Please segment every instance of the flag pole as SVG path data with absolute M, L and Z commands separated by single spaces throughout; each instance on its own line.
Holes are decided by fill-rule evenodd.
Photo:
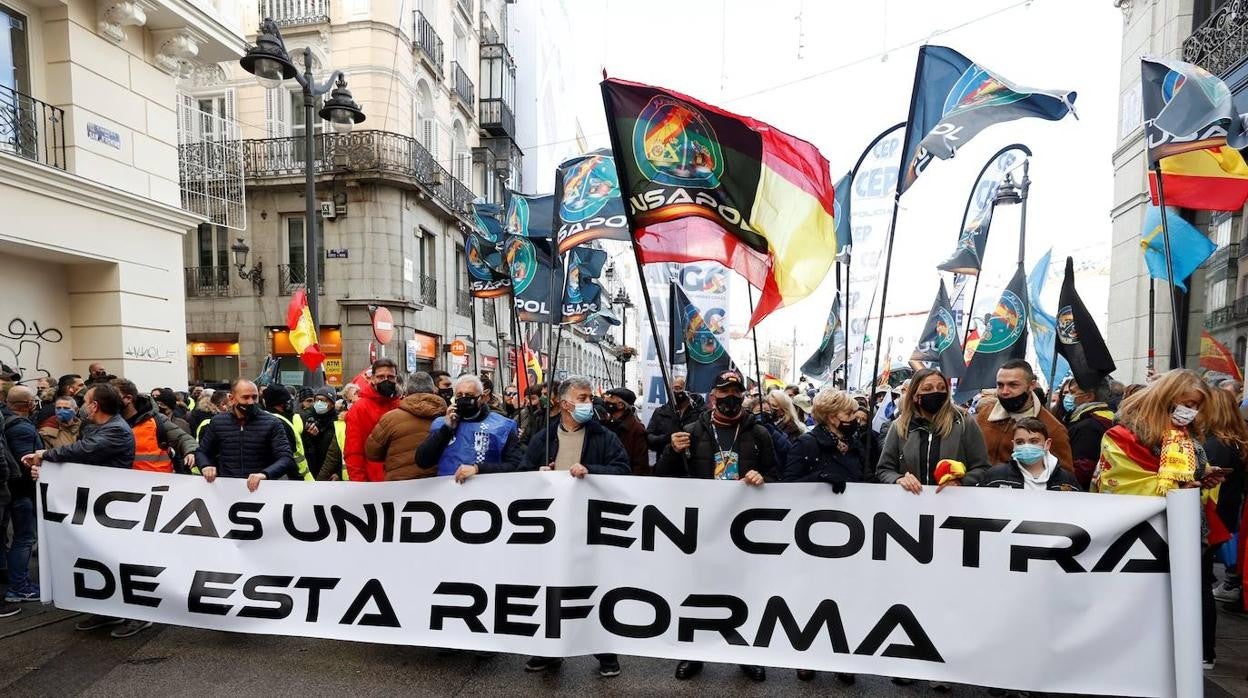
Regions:
M 505 390 L 507 383 L 507 376 L 505 363 L 503 359 L 503 355 L 504 351 L 500 325 L 498 317 L 497 297 L 490 299 L 494 314 L 494 322 L 496 338 L 496 356 L 498 363 L 496 381 L 496 387 L 501 387 L 505 394 Z
M 974 316 L 974 308 L 978 290 L 979 282 L 982 275 L 982 270 L 976 273 L 969 305 L 968 304 L 966 315 L 966 321 L 962 343 L 963 349 L 965 350 L 972 327 L 972 323 Z
M 844 338 L 842 371 L 843 381 L 843 389 L 848 392 L 849 388 L 849 335 L 850 331 L 849 288 L 850 283 L 852 256 L 851 252 L 847 252 L 845 256 L 845 293 L 841 295 L 842 311 L 844 315 L 843 330 Z
M 759 394 L 760 404 L 764 396 L 764 385 L 762 381 L 762 376 L 759 359 L 759 352 L 757 336 L 757 324 L 750 329 L 752 338 L 754 351 L 754 365 Z M 753 316 L 755 304 L 752 284 L 746 283 L 749 302 L 751 310 L 751 319 Z
M 476 304 L 476 299 L 469 291 L 470 303 L 470 313 L 473 351 L 473 373 L 479 377 L 480 373 L 479 368 L 479 349 L 477 335 Z
M 1164 195 L 1164 184 L 1160 161 L 1153 161 L 1152 170 L 1155 176 L 1158 199 L 1158 205 L 1160 209 L 1163 241 L 1172 317 L 1171 321 L 1173 345 L 1171 363 L 1171 368 L 1176 368 L 1175 359 L 1177 358 L 1179 367 L 1185 364 L 1184 348 L 1182 344 L 1179 328 L 1179 319 L 1178 306 L 1171 254 L 1171 242 L 1168 226 L 1168 218 Z
M 1148 317 L 1148 351 L 1146 368 L 1150 371 L 1155 371 L 1155 280 L 1150 274 Z
M 658 361 L 662 374 L 668 402 L 674 402 L 674 391 L 672 387 L 672 370 L 665 353 L 659 331 L 648 284 L 645 277 L 643 260 L 635 238 L 637 228 L 630 202 L 632 195 L 627 176 L 618 176 L 620 192 L 624 203 L 624 211 L 632 239 L 631 244 L 641 283 L 641 288 L 655 345 Z M 600 85 L 604 107 L 604 112 L 608 115 L 607 122 L 610 143 L 614 154 L 624 152 L 614 119 L 609 117 L 612 112 L 606 84 L 607 74 L 604 68 L 603 73 L 604 82 Z M 621 160 L 616 159 L 617 167 Z
M 886 304 L 890 279 L 891 265 L 899 203 L 900 193 L 897 189 L 894 196 L 893 208 L 888 229 L 885 265 L 883 283 L 881 293 L 881 305 L 877 328 L 873 366 L 870 376 L 872 396 L 875 389 L 875 382 L 879 369 L 881 354 L 884 322 L 886 313 Z M 875 411 L 875 400 L 868 400 L 869 408 L 869 423 L 874 423 Z M 905 175 L 899 169 L 899 177 Z

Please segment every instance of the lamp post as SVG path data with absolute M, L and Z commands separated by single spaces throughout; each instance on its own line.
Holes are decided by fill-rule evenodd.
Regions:
M 251 281 L 258 295 L 263 295 L 264 281 L 262 274 L 262 262 L 257 261 L 253 268 L 246 270 L 250 248 L 240 236 L 230 247 L 240 278 Z
M 256 42 L 240 60 L 241 67 L 256 77 L 260 85 L 267 89 L 279 89 L 284 81 L 294 77 L 302 89 L 304 104 L 305 207 L 305 282 L 309 312 L 319 337 L 318 256 L 319 227 L 316 216 L 314 145 L 314 116 L 330 121 L 334 130 L 340 133 L 350 132 L 354 125 L 365 121 L 365 115 L 354 100 L 341 71 L 334 71 L 324 83 L 318 83 L 312 73 L 312 57 L 310 49 L 303 48 L 304 73 L 300 74 L 287 51 L 279 29 L 271 18 L 264 18 L 260 24 Z M 315 387 L 323 386 L 323 372 L 317 369 L 305 378 L 305 384 Z M 313 114 L 317 98 L 328 93 L 330 97 L 318 113 Z
M 1031 182 L 1029 175 L 1029 160 L 1024 160 L 1022 167 L 1022 178 L 1020 184 L 1016 184 L 1011 173 L 1007 173 L 998 189 L 994 198 L 994 206 L 1021 204 L 1018 264 L 1021 268 L 1025 261 L 1025 252 L 1027 205 L 1028 195 Z
M 625 348 L 627 345 L 626 339 L 627 335 L 627 310 L 634 306 L 626 289 L 621 286 L 612 300 L 612 304 L 621 307 L 621 348 Z M 620 364 L 621 362 L 621 387 L 626 386 L 626 369 L 627 359 L 625 353 L 621 353 Z

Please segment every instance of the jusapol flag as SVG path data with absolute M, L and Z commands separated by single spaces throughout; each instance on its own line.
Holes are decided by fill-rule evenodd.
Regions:
M 934 367 L 939 368 L 946 378 L 960 378 L 965 369 L 962 350 L 955 317 L 952 312 L 948 295 L 942 279 L 939 288 L 919 343 L 909 359 L 913 368 Z
M 733 269 L 762 291 L 749 327 L 779 308 L 812 294 L 827 275 L 838 250 L 834 212 L 834 193 L 827 162 L 813 145 L 749 117 L 736 115 L 671 90 L 608 78 L 601 86 L 621 187 L 632 215 L 634 243 L 644 263 L 714 261 Z
M 563 254 L 581 244 L 596 239 L 631 240 L 621 198 L 615 162 L 609 150 L 601 149 L 566 160 L 558 166 L 556 176 L 556 206 L 559 222 L 556 232 L 559 253 Z
M 959 384 L 955 400 L 961 403 L 981 389 L 995 386 L 997 369 L 1008 360 L 1025 358 L 1030 312 L 1025 273 L 1020 267 L 1001 295 L 991 314 L 982 319 L 979 341 L 974 354 Z
M 823 335 L 819 348 L 801 365 L 800 372 L 817 380 L 827 380 L 844 363 L 846 342 L 842 314 L 842 306 L 840 292 L 835 295 L 826 321 Z
M 724 371 L 734 367 L 732 360 L 726 349 L 716 336 L 717 327 L 708 326 L 702 314 L 677 283 L 673 285 L 676 300 L 675 315 L 672 319 L 673 326 L 679 328 L 685 349 L 687 372 L 687 390 L 696 393 L 708 393 L 713 387 L 715 378 Z
M 898 194 L 904 193 L 931 162 L 933 158 L 948 159 L 954 156 L 956 150 L 988 126 L 1025 117 L 1034 117 L 1055 121 L 1074 113 L 1075 91 L 1041 90 L 1017 86 L 977 64 L 951 48 L 933 45 L 920 47 L 903 157 L 904 170 L 898 185 Z

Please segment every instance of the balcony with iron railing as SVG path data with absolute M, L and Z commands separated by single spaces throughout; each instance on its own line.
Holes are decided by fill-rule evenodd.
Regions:
M 1215 251 L 1203 265 L 1206 271 L 1218 271 L 1239 259 L 1239 242 L 1233 242 L 1216 249 Z
M 475 86 L 459 61 L 451 62 L 452 90 L 460 104 L 470 116 L 474 116 L 473 111 L 475 104 Z
M 279 295 L 287 296 L 292 294 L 297 288 L 306 288 L 307 274 L 307 269 L 305 265 L 299 265 L 281 264 L 279 268 Z M 324 282 L 324 266 L 317 266 L 317 272 L 318 282 L 317 295 L 324 295 L 325 291 Z
M 226 297 L 233 295 L 230 287 L 231 268 L 226 266 L 184 267 L 185 283 L 185 294 L 187 298 L 203 298 Z
M 439 78 L 443 77 L 444 44 L 431 23 L 420 10 L 414 10 L 413 48 L 419 52 L 422 58 Z
M 1221 307 L 1206 314 L 1205 321 L 1206 328 L 1221 327 L 1232 324 L 1248 324 L 1248 296 L 1241 296 L 1232 303 Z
M 65 119 L 63 110 L 0 84 L 0 153 L 7 153 L 62 170 L 66 169 L 66 151 L 64 127 Z
M 475 195 L 470 188 L 444 169 L 420 142 L 410 136 L 384 131 L 353 131 L 349 133 L 322 133 L 314 136 L 314 161 L 318 174 L 337 175 L 352 173 L 371 174 L 415 181 L 427 188 L 432 196 L 455 213 L 466 212 Z M 302 136 L 244 141 L 244 164 L 247 179 L 303 177 L 306 162 L 304 140 Z
M 465 17 L 471 21 L 473 18 L 473 13 L 474 5 L 473 0 L 456 0 L 456 4 L 459 10 L 463 13 Z
M 1183 43 L 1182 60 L 1193 63 L 1218 76 L 1225 77 L 1248 57 L 1248 0 L 1231 0 L 1224 4 L 1198 27 L 1194 27 L 1192 33 Z
M 456 310 L 457 314 L 467 317 L 471 317 L 472 309 L 472 300 L 469 291 L 465 290 L 458 290 L 456 293 Z
M 329 23 L 330 7 L 330 0 L 259 0 L 259 17 L 264 18 L 271 18 L 280 26 L 301 26 L 325 23 Z
M 435 308 L 437 307 L 438 291 L 437 279 L 432 276 L 423 275 L 419 277 L 420 279 L 420 299 L 422 304 L 426 306 Z

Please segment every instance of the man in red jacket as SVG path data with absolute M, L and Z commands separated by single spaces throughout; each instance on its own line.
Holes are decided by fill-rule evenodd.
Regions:
M 398 406 L 400 402 L 397 381 L 397 367 L 393 359 L 379 358 L 372 365 L 368 385 L 361 389 L 359 397 L 347 412 L 344 458 L 351 482 L 384 482 L 384 462 L 366 460 L 365 444 L 373 429 L 384 414 Z

